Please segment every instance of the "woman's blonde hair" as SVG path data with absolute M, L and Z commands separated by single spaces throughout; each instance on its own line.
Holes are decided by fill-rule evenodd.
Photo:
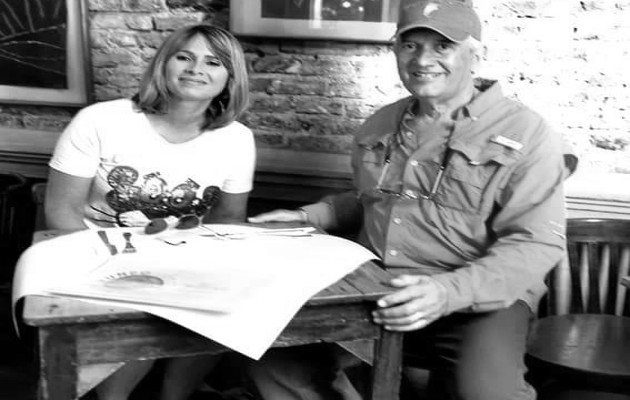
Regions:
M 189 40 L 198 35 L 206 39 L 212 51 L 226 68 L 229 75 L 226 86 L 222 92 L 213 99 L 208 108 L 202 130 L 213 129 L 225 126 L 239 118 L 246 109 L 249 101 L 249 91 L 247 69 L 243 50 L 237 39 L 227 30 L 207 24 L 198 24 L 179 29 L 170 35 L 162 44 L 149 64 L 140 83 L 139 92 L 132 98 L 138 107 L 146 113 L 163 114 L 168 113 L 168 103 L 172 96 L 167 86 L 166 77 L 166 64 Z

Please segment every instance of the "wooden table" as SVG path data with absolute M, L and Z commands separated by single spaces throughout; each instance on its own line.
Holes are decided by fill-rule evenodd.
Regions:
M 225 352 L 230 349 L 171 322 L 146 313 L 128 309 L 106 307 L 70 299 L 38 296 L 28 296 L 24 303 L 23 317 L 26 324 L 34 328 L 39 351 L 40 373 L 40 399 L 55 400 L 68 400 L 78 398 L 130 360 L 150 359 Z M 402 334 L 386 331 L 371 322 L 370 312 L 374 306 L 374 300 L 393 290 L 386 283 L 392 276 L 370 261 L 310 299 L 275 341 L 273 347 L 279 347 L 324 342 L 338 343 L 347 348 L 365 349 L 365 344 L 370 344 L 368 358 L 373 357 L 371 400 L 393 400 L 398 398 L 402 357 Z

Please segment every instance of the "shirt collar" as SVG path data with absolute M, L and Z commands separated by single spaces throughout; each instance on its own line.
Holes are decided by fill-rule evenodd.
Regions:
M 475 87 L 478 91 L 478 93 L 463 109 L 464 115 L 475 120 L 486 111 L 490 109 L 500 100 L 504 98 L 500 85 L 497 81 L 479 78 L 475 79 Z
M 410 96 L 388 105 L 377 111 L 377 113 L 367 120 L 357 135 L 357 144 L 364 146 L 374 146 L 378 144 L 387 145 L 394 135 L 398 132 L 401 119 L 408 108 L 413 101 L 413 97 Z
M 392 135 L 396 134 L 399 128 L 400 121 L 416 100 L 411 96 L 409 96 L 389 105 L 378 111 L 375 116 L 367 121 L 372 129 L 363 129 L 357 138 L 357 143 L 366 146 L 372 146 L 379 144 L 387 145 Z M 469 117 L 475 120 L 486 111 L 490 109 L 499 101 L 504 98 L 500 85 L 498 81 L 478 78 L 475 81 L 475 87 L 479 92 L 462 110 L 464 117 Z M 366 135 L 365 132 L 371 132 Z

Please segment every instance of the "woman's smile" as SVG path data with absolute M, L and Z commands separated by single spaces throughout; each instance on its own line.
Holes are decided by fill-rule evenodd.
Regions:
M 180 77 L 179 80 L 181 82 L 184 84 L 193 85 L 204 85 L 208 83 L 204 80 L 196 78 L 188 77 Z

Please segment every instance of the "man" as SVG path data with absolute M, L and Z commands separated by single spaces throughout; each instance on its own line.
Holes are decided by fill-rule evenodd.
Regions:
M 411 96 L 382 108 L 366 121 L 355 137 L 352 159 L 356 192 L 334 196 L 296 211 L 280 210 L 249 219 L 253 222 L 276 220 L 304 220 L 331 230 L 361 220 L 360 242 L 373 250 L 390 270 L 401 274 L 390 283 L 401 290 L 379 299 L 373 320 L 391 330 L 405 332 L 405 352 L 426 357 L 432 367 L 428 390 L 431 399 L 534 400 L 536 392 L 524 381 L 524 359 L 527 331 L 545 287 L 544 278 L 563 256 L 565 221 L 562 183 L 565 175 L 560 136 L 550 130 L 541 117 L 524 106 L 503 96 L 498 82 L 474 78 L 482 56 L 480 20 L 468 0 L 403 0 L 394 46 L 400 78 Z

